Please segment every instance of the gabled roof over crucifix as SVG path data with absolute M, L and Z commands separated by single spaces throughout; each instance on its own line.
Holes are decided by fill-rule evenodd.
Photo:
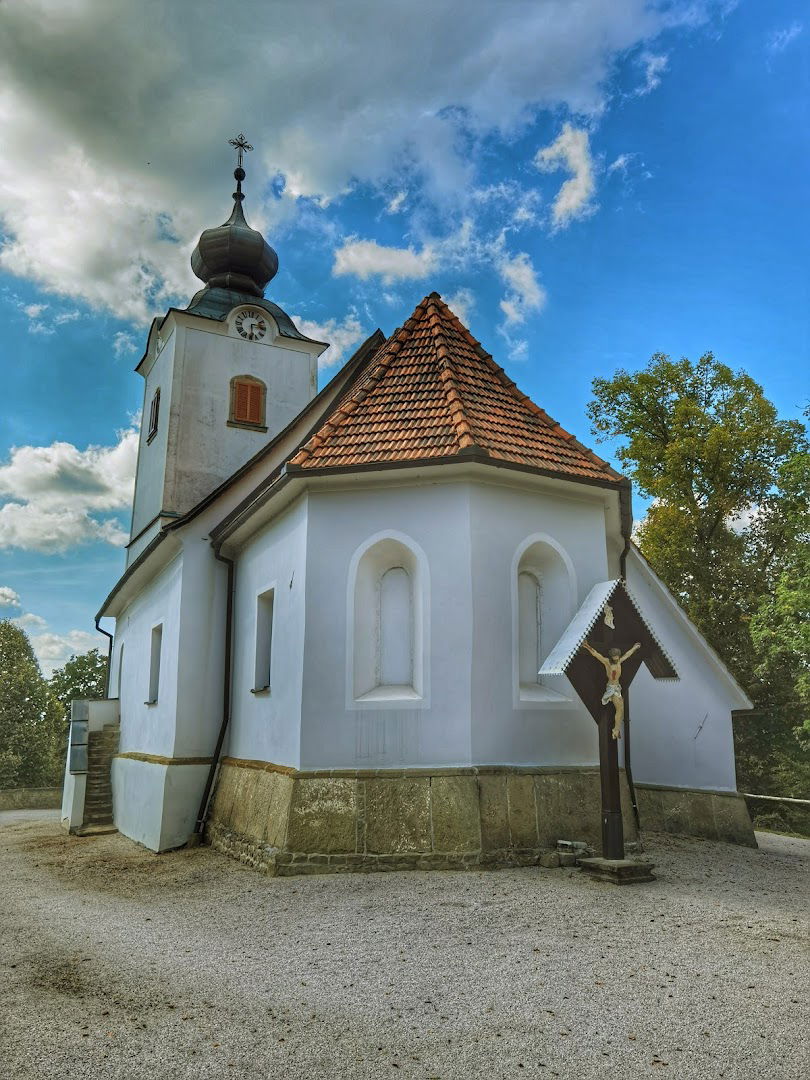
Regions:
M 566 675 L 593 717 L 597 720 L 603 708 L 601 701 L 605 678 L 601 665 L 581 648 L 586 638 L 592 646 L 605 655 L 608 649 L 616 647 L 625 652 L 636 642 L 641 642 L 641 649 L 622 663 L 622 685 L 626 690 L 643 662 L 647 665 L 651 675 L 658 680 L 673 680 L 678 678 L 678 673 L 652 628 L 645 619 L 623 580 L 615 579 L 594 586 L 541 667 L 539 675 Z

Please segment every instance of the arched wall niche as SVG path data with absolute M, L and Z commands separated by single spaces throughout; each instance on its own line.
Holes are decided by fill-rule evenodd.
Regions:
M 526 539 L 519 547 L 514 557 L 512 571 L 513 609 L 513 682 L 515 703 L 540 704 L 544 702 L 557 705 L 571 700 L 570 687 L 563 677 L 541 678 L 538 674 L 540 666 L 560 637 L 573 615 L 576 596 L 576 576 L 572 561 L 563 547 L 547 534 L 538 533 Z
M 409 702 L 422 706 L 425 697 L 427 637 L 426 628 L 427 591 L 427 565 L 423 552 L 413 541 L 401 534 L 380 534 L 366 542 L 353 556 L 349 577 L 348 613 L 347 702 L 351 707 L 377 707 L 386 703 L 400 706 Z

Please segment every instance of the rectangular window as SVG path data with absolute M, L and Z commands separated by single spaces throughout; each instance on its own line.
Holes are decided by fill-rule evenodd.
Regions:
M 151 633 L 149 695 L 146 704 L 154 704 L 158 701 L 159 691 L 160 669 L 162 641 L 162 624 L 153 628 Z
M 274 590 L 270 589 L 258 596 L 257 601 L 256 642 L 255 671 L 253 693 L 269 692 L 271 688 L 271 674 L 274 604 Z
M 238 422 L 256 425 L 263 425 L 262 409 L 264 386 L 257 381 L 237 380 L 234 386 L 233 419 Z
M 148 433 L 147 438 L 147 442 L 151 441 L 157 433 L 159 416 L 160 402 L 160 388 L 155 391 L 151 404 L 150 411 Z

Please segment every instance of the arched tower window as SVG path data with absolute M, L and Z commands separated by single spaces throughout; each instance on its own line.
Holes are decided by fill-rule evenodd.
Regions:
M 520 700 L 551 700 L 567 695 L 567 683 L 559 678 L 541 678 L 538 673 L 543 662 L 562 634 L 572 615 L 575 596 L 573 570 L 570 561 L 556 545 L 539 539 L 527 544 L 516 559 L 514 592 L 515 600 L 515 616 L 514 667 L 517 693 Z
M 230 400 L 229 425 L 250 428 L 266 431 L 265 420 L 266 386 L 261 380 L 249 375 L 240 375 L 233 378 L 230 385 Z
M 353 583 L 351 621 L 350 700 L 412 700 L 421 698 L 423 693 L 423 660 L 424 628 L 422 585 L 424 574 L 416 553 L 398 539 L 387 537 L 368 547 L 359 558 Z

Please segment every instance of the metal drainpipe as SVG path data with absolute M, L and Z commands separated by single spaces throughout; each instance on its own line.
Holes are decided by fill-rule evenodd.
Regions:
M 202 797 L 194 830 L 194 836 L 201 836 L 204 829 L 209 800 L 225 737 L 230 719 L 231 705 L 231 689 L 232 641 L 235 571 L 234 560 L 222 556 L 217 548 L 213 548 L 215 558 L 226 565 L 228 569 L 226 608 L 224 674 L 223 715 L 211 765 Z
M 95 620 L 95 627 L 97 631 L 108 638 L 107 663 L 105 682 L 105 698 L 109 698 L 111 670 L 112 649 L 113 645 L 113 635 L 102 628 L 99 624 L 98 616 Z
M 637 832 L 640 841 L 641 825 L 636 793 L 632 775 L 630 729 L 630 711 L 629 686 L 625 692 L 625 710 L 624 723 L 625 731 L 624 758 L 625 770 Z M 620 576 L 622 581 L 626 583 L 626 564 L 627 556 L 630 546 L 630 537 L 625 537 L 625 542 L 620 557 Z

